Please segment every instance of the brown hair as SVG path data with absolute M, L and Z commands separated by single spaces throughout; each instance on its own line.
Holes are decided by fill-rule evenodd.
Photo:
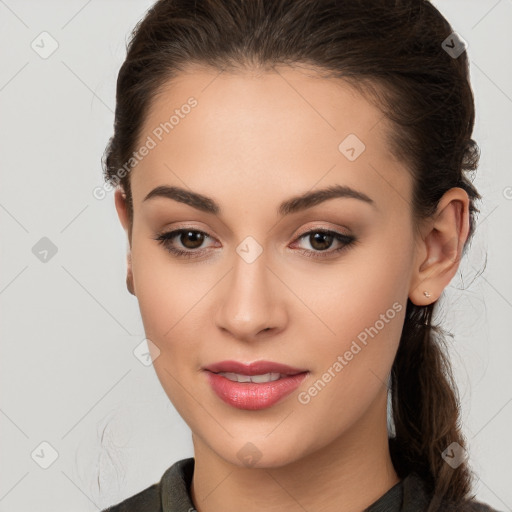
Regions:
M 480 196 L 465 173 L 477 169 L 479 157 L 478 146 L 471 137 L 475 118 L 473 94 L 469 82 L 468 60 L 465 52 L 454 58 L 443 49 L 442 43 L 454 30 L 432 3 L 423 0 L 158 0 L 133 30 L 126 57 L 118 75 L 114 132 L 106 148 L 103 160 L 106 181 L 125 190 L 130 221 L 133 217 L 129 172 L 120 179 L 117 173 L 136 151 L 144 120 L 153 99 L 163 86 L 189 64 L 197 64 L 219 70 L 239 71 L 255 68 L 271 71 L 275 64 L 311 66 L 327 77 L 341 77 L 371 100 L 391 122 L 390 150 L 407 165 L 414 179 L 412 211 L 416 221 L 433 214 L 442 195 L 452 187 L 462 187 L 470 198 L 470 230 L 463 254 L 474 232 L 475 202 Z M 465 448 L 464 438 L 459 426 L 459 397 L 443 344 L 443 329 L 431 323 L 436 302 L 426 306 L 415 305 L 408 299 L 404 327 L 391 374 L 392 415 L 394 434 L 389 440 L 392 460 L 400 479 L 414 470 L 424 479 L 433 497 L 428 511 L 436 510 L 441 498 L 453 503 L 461 503 L 471 490 L 472 475 L 465 461 L 454 470 L 440 455 L 453 441 Z

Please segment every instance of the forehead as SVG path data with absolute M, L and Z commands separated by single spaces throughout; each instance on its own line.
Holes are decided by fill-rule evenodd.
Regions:
M 319 185 L 343 184 L 361 189 L 383 207 L 396 205 L 398 197 L 405 203 L 410 196 L 410 177 L 404 165 L 395 159 L 386 140 L 391 128 L 382 112 L 341 79 L 323 78 L 312 70 L 283 66 L 272 71 L 223 72 L 196 67 L 190 68 L 165 84 L 154 98 L 147 113 L 139 140 L 139 147 L 145 144 L 152 147 L 130 173 L 134 205 L 142 200 L 151 189 L 162 184 L 177 185 L 220 198 L 228 191 L 236 191 L 250 202 L 257 194 L 280 199 L 303 192 Z

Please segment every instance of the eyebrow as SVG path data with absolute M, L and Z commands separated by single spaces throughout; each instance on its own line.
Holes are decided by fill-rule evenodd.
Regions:
M 281 203 L 277 210 L 278 215 L 283 216 L 295 213 L 312 207 L 330 199 L 337 198 L 351 198 L 360 200 L 376 208 L 375 202 L 365 194 L 354 189 L 348 186 L 334 185 L 323 189 L 307 192 L 301 195 L 295 196 Z M 143 201 L 158 197 L 168 198 L 188 205 L 200 211 L 217 215 L 221 212 L 220 206 L 211 198 L 201 194 L 175 186 L 158 186 L 149 192 L 146 196 Z

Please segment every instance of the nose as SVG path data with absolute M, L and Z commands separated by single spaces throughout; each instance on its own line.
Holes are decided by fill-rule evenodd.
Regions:
M 215 300 L 218 307 L 216 314 L 216 326 L 238 340 L 245 341 L 255 341 L 263 337 L 267 338 L 270 332 L 276 334 L 284 329 L 287 321 L 283 288 L 282 282 L 276 277 L 275 272 L 270 268 L 264 251 L 256 260 L 249 263 L 236 254 L 233 261 L 233 267 L 219 287 Z

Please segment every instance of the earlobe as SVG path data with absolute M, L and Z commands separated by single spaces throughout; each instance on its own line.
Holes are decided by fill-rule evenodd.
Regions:
M 469 231 L 469 198 L 466 192 L 458 187 L 454 187 L 445 193 L 439 202 L 437 210 L 430 221 L 425 224 L 425 228 L 418 242 L 414 273 L 409 292 L 409 298 L 416 305 L 427 305 L 437 300 L 458 270 L 462 253 Z
M 126 283 L 128 291 L 133 295 L 136 296 L 134 286 L 131 258 L 131 253 L 130 251 L 127 255 L 127 274 Z

